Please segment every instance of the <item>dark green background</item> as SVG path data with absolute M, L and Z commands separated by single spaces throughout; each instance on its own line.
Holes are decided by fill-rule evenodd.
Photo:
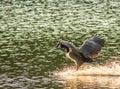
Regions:
M 64 51 L 59 50 L 55 48 L 56 43 L 56 39 L 60 37 L 60 38 L 73 42 L 78 48 L 87 38 L 99 33 L 103 39 L 104 37 L 105 41 L 105 46 L 102 51 L 100 55 L 96 60 L 99 62 L 103 62 L 107 59 L 109 62 L 110 57 L 115 56 L 120 56 L 120 1 L 118 0 L 1 0 L 0 3 L 0 88 L 17 89 L 15 88 L 41 89 L 39 88 L 50 89 L 55 89 L 63 87 L 62 84 L 58 84 L 54 78 L 49 77 L 49 75 L 52 75 L 52 72 L 58 69 L 67 65 L 74 64 L 66 60 Z

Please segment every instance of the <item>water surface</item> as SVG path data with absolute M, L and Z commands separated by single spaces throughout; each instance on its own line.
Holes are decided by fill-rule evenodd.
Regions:
M 53 0 L 44 0 L 46 1 L 39 0 L 33 1 L 35 0 L 10 0 L 12 1 L 5 0 L 1 0 L 0 3 L 0 88 L 3 89 L 41 89 L 39 88 L 46 89 L 50 89 L 67 88 L 66 86 L 73 87 L 70 86 L 71 82 L 62 83 L 54 76 L 54 72 L 60 69 L 62 70 L 65 66 L 67 67 L 72 65 L 73 66 L 74 64 L 68 60 L 66 60 L 65 53 L 64 51 L 55 48 L 56 42 L 56 38 L 60 37 L 65 40 L 73 42 L 76 46 L 80 47 L 84 40 L 96 34 L 100 34 L 102 38 L 104 38 L 106 42 L 104 47 L 100 55 L 96 60 L 101 63 L 105 61 L 105 60 L 109 61 L 114 60 L 120 60 L 115 56 L 120 56 L 120 18 L 120 4 L 119 0 L 112 0 L 107 2 L 103 0 L 102 1 L 96 0 L 97 1 L 91 0 L 61 0 L 57 1 Z M 103 83 L 99 83 L 99 77 L 95 77 L 96 83 L 90 86 L 87 82 L 90 77 L 84 81 L 82 81 L 82 76 L 80 81 L 76 82 L 75 87 L 77 89 L 76 85 L 78 84 L 80 88 L 84 88 L 89 86 L 94 87 L 94 85 L 98 88 L 103 88 L 100 86 L 104 86 Z M 108 76 L 105 80 L 114 79 L 120 79 L 116 77 L 115 78 Z M 90 85 L 93 82 L 94 76 L 93 76 L 90 82 L 89 81 Z M 110 86 L 114 87 L 117 87 L 113 82 Z M 106 87 L 110 87 L 106 83 L 105 84 Z M 83 84 L 79 85 L 80 84 L 83 82 Z

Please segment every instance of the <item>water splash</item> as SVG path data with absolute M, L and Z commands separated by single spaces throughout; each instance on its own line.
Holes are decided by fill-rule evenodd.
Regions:
M 81 66 L 78 71 L 76 71 L 74 66 L 68 67 L 63 68 L 62 70 L 56 71 L 54 73 L 55 76 L 60 78 L 67 79 L 71 79 L 75 78 L 79 76 L 120 76 L 120 62 L 118 61 L 113 61 L 115 62 L 110 62 L 103 65 L 96 65 L 86 64 L 86 63 Z

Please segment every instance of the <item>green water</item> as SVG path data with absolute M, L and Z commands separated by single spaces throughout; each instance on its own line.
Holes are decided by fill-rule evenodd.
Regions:
M 56 79 L 51 76 L 53 71 L 54 71 L 68 65 L 73 64 L 65 58 L 65 52 L 62 51 L 55 48 L 56 42 L 56 38 L 61 38 L 72 42 L 79 47 L 83 43 L 85 39 L 92 36 L 96 34 L 100 34 L 102 38 L 104 38 L 106 42 L 104 47 L 100 55 L 96 60 L 99 62 L 103 62 L 113 56 L 120 56 L 120 1 L 118 0 L 62 0 L 1 0 L 0 3 L 0 89 L 21 89 L 25 88 L 30 89 L 41 89 L 39 88 L 48 89 L 56 89 L 65 87 L 60 83 L 58 83 Z

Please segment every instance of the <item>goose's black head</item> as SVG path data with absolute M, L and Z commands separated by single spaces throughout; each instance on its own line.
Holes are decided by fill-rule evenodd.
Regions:
M 59 40 L 56 47 L 59 48 L 64 48 L 68 51 L 66 52 L 69 52 L 69 48 L 74 48 L 74 45 L 71 43 L 67 41 L 63 40 Z

